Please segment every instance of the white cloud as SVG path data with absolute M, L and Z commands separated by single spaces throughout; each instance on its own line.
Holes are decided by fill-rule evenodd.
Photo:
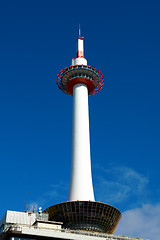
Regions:
M 49 191 L 44 194 L 47 195 L 47 196 L 55 201 L 59 200 L 62 201 L 66 201 L 69 189 L 69 187 L 68 183 L 61 181 L 56 184 L 53 184 L 49 187 L 51 187 Z
M 146 188 L 147 185 L 149 181 L 148 178 L 137 172 L 134 169 L 126 167 L 114 167 L 106 169 L 102 167 L 98 166 L 97 166 L 99 175 L 96 176 L 95 186 L 95 190 L 96 196 L 98 201 L 101 201 L 109 203 L 120 203 L 125 201 L 131 198 L 138 203 L 139 201 L 142 202 L 142 201 L 146 196 L 148 192 Z M 132 203 L 132 201 L 129 202 Z
M 42 211 L 43 210 L 52 205 L 56 204 L 60 202 L 64 202 L 67 201 L 67 197 L 68 193 L 69 185 L 68 183 L 63 181 L 59 181 L 58 183 L 52 184 L 48 187 L 47 191 L 42 194 L 41 195 L 38 199 L 34 201 L 30 201 L 30 204 L 28 204 L 28 210 L 33 211 L 37 211 L 38 209 L 38 207 L 43 207 Z
M 97 178 L 97 182 L 95 185 L 95 189 L 96 199 L 99 201 L 110 203 L 112 202 L 117 203 L 121 202 L 127 199 L 130 191 L 130 187 L 124 184 L 118 183 L 120 182 L 108 181 L 101 176 Z
M 129 236 L 135 237 L 139 237 L 148 239 L 153 240 L 159 240 L 160 238 L 160 204 L 155 205 L 149 204 L 144 204 L 141 208 L 137 208 L 126 211 L 122 213 L 122 218 L 114 234 Z

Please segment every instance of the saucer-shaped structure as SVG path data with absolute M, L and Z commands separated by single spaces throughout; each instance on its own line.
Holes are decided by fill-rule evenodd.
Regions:
M 67 201 L 69 202 L 60 203 L 52 206 L 48 208 L 43 212 L 48 213 L 49 213 L 49 220 L 54 221 L 63 222 L 63 228 L 65 228 L 73 230 L 84 230 L 98 232 L 109 233 L 109 234 L 113 233 L 119 222 L 121 218 L 121 214 L 119 210 L 115 208 L 114 207 L 104 203 L 91 201 L 70 201 L 72 202 Z
M 65 93 L 71 95 L 73 94 L 73 86 L 80 83 L 87 85 L 88 89 L 88 94 L 91 95 L 92 95 L 99 91 L 102 87 L 104 83 L 104 79 L 103 75 L 100 71 L 95 68 L 88 65 L 74 65 L 76 66 L 71 65 L 70 67 L 67 67 L 60 71 L 61 72 L 57 75 L 57 79 L 56 79 L 58 87 Z

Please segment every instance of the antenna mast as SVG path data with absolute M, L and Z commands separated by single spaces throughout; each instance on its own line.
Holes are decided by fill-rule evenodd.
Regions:
M 25 213 L 27 211 L 28 203 L 28 198 L 29 192 L 27 192 L 26 204 L 26 208 Z
M 79 23 L 79 38 L 81 38 L 81 34 L 80 25 Z

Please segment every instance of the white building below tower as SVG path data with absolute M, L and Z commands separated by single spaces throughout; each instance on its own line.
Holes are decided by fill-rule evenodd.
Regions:
M 0 221 L 0 239 L 3 240 L 94 240 L 144 240 L 146 239 L 122 236 L 110 234 L 98 233 L 82 231 L 74 230 L 62 229 L 62 222 L 56 222 L 48 221 L 47 214 L 34 212 L 23 212 L 7 211 L 3 218 Z

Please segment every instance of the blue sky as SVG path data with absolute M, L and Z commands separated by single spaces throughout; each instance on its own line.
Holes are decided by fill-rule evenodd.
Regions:
M 93 179 L 96 200 L 108 203 L 116 207 L 123 213 L 123 217 L 115 233 L 125 235 L 148 238 L 157 240 L 160 234 L 159 226 L 160 222 L 160 179 L 159 175 L 160 161 L 160 17 L 160 1 L 79 1 L 51 1 L 1 1 L 0 6 L 0 149 L 1 171 L 0 177 L 1 191 L 0 218 L 8 210 L 24 211 L 28 192 L 28 208 L 35 208 L 42 205 L 43 210 L 49 206 L 67 200 L 69 187 L 71 150 L 72 104 L 72 97 L 61 92 L 56 85 L 56 77 L 60 70 L 71 65 L 71 59 L 76 56 L 76 41 L 78 34 L 78 25 L 80 22 L 85 44 L 85 56 L 88 60 L 88 64 L 97 68 L 104 74 L 105 83 L 103 89 L 95 95 L 89 97 L 92 165 Z

